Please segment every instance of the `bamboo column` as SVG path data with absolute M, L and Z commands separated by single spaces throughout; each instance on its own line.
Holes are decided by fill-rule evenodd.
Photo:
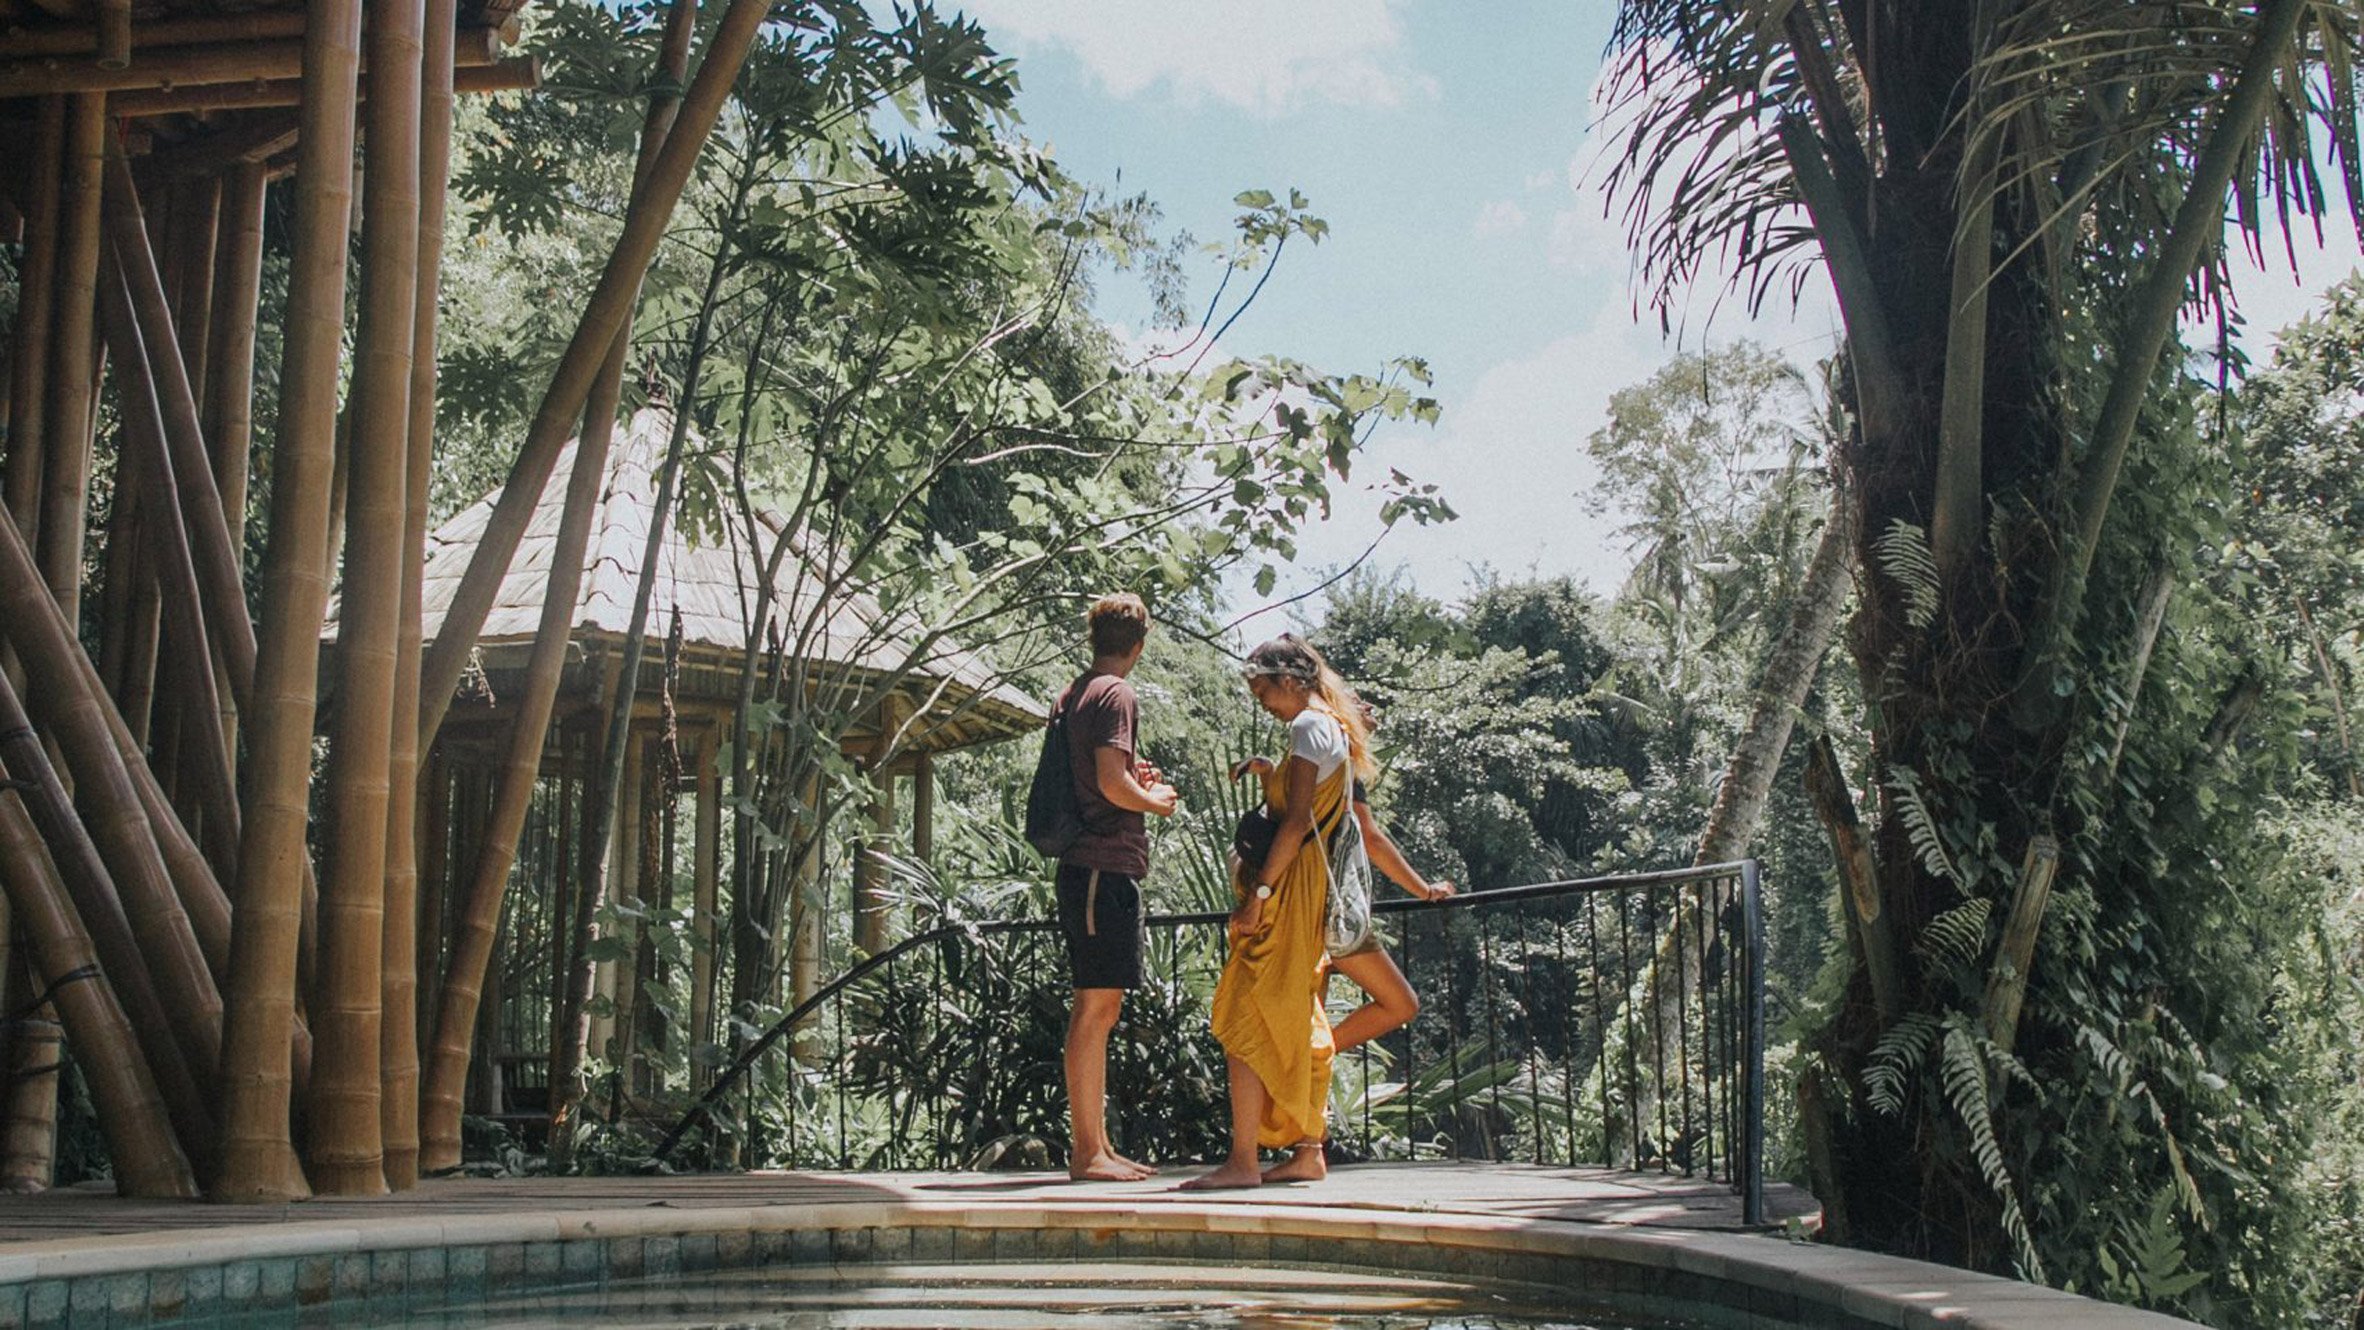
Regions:
M 192 1067 L 213 1067 L 220 1052 L 222 1003 L 190 920 L 165 866 L 137 785 L 124 761 L 96 675 L 11 524 L 0 524 L 0 625 L 24 667 L 27 693 L 41 703 L 39 719 L 62 753 L 83 797 L 83 819 L 121 896 L 143 958 L 164 993 L 166 1015 Z
M 36 542 L 40 510 L 45 413 L 59 249 L 60 205 L 59 160 L 64 138 L 66 107 L 63 97 L 42 98 L 33 140 L 32 171 L 25 208 L 24 246 L 20 259 L 17 316 L 11 343 L 7 470 L 1 495 L 24 540 Z
M 913 767 L 913 819 L 912 852 L 914 858 L 923 864 L 933 862 L 934 811 L 936 791 L 933 755 L 924 751 L 915 753 Z
M 608 963 L 613 978 L 612 1057 L 627 1089 L 636 1084 L 632 1071 L 640 1055 L 639 987 L 640 929 L 634 917 L 643 905 L 645 880 L 642 873 L 647 787 L 644 741 L 633 735 L 626 750 L 626 763 L 613 808 L 615 837 L 612 843 L 618 915 L 607 949 L 615 958 Z M 553 1066 L 552 1083 L 555 1087 L 561 1075 L 573 1075 L 575 1069 Z
M 213 452 L 216 487 L 234 545 L 243 554 L 246 522 L 248 462 L 252 443 L 253 376 L 268 176 L 261 163 L 239 162 L 228 174 L 220 223 L 222 234 L 216 246 L 217 265 L 208 355 L 202 432 Z
M 213 1068 L 192 1071 L 173 1035 L 173 1023 L 168 1015 L 111 878 L 51 761 L 7 678 L 0 678 L 0 754 L 10 775 L 19 779 L 19 798 L 45 843 L 73 916 L 73 926 L 106 971 L 106 982 L 137 1036 L 139 1069 L 157 1082 L 185 1154 L 200 1162 L 213 1158 L 213 1115 L 198 1077 L 210 1078 Z M 32 933 L 42 905 L 29 901 L 16 917 Z M 66 1002 L 66 1019 L 73 1029 L 89 1031 L 73 1002 Z M 40 886 L 38 879 L 28 879 L 25 886 Z
M 874 792 L 869 809 L 870 834 L 858 844 L 853 875 L 854 946 L 861 954 L 876 955 L 890 943 L 891 903 L 887 887 L 887 860 L 896 823 L 896 776 L 883 765 L 874 765 L 869 773 Z M 893 731 L 891 725 L 879 741 L 879 748 L 885 748 Z
M 409 1189 L 418 1177 L 419 1052 L 418 983 L 420 752 L 423 745 L 416 725 L 423 632 L 423 571 L 435 425 L 439 276 L 453 120 L 453 47 L 456 35 L 456 0 L 426 0 L 423 12 L 417 148 L 419 201 L 414 223 L 415 245 L 412 350 L 407 396 L 403 522 L 392 700 L 389 708 L 390 759 L 382 967 L 381 1116 L 386 1184 L 393 1190 Z M 382 94 L 391 96 L 396 89 L 380 84 Z
M 0 856 L 10 861 L 10 871 L 1 874 L 16 925 L 26 939 L 33 962 L 77 1048 L 77 1063 L 88 1086 L 120 1194 L 137 1197 L 190 1198 L 198 1193 L 189 1162 L 174 1134 L 148 1066 L 135 1052 L 141 1042 L 107 982 L 73 979 L 98 967 L 95 955 L 19 807 L 0 807 Z
M 420 1168 L 430 1171 L 458 1166 L 461 1158 L 460 1121 L 472 1040 L 510 873 L 530 806 L 574 620 L 590 527 L 597 510 L 605 467 L 605 436 L 591 435 L 580 444 L 569 477 L 550 564 L 548 585 L 490 807 L 460 907 L 443 982 L 434 1041 L 424 1060 Z
M 96 346 L 94 331 L 101 234 L 100 212 L 106 120 L 103 95 L 81 94 L 68 98 L 62 154 L 56 292 L 49 349 L 49 397 L 44 409 L 42 508 L 37 547 L 41 572 L 71 628 L 79 624 L 81 576 L 93 417 Z
M 715 998 L 721 798 L 717 756 L 710 736 L 702 745 L 696 760 L 694 846 L 693 854 L 692 967 L 689 1045 L 693 1050 L 713 1040 Z M 691 1087 L 700 1090 L 711 1081 L 713 1069 L 692 1057 Z
M 423 14 L 421 0 L 373 0 L 366 11 L 368 62 L 378 95 L 368 103 L 359 333 L 356 340 L 346 537 L 336 663 L 340 683 L 326 790 L 332 833 L 320 891 L 318 975 L 311 1010 L 316 1043 L 308 1165 L 315 1189 L 326 1194 L 375 1194 L 386 1190 L 382 1104 L 385 929 L 395 661 L 403 595 L 411 382 L 418 262 L 419 87 Z
M 274 451 L 274 481 L 254 694 L 246 722 L 250 768 L 240 860 L 240 907 L 231 950 L 229 1015 L 223 1059 L 224 1166 L 209 1191 L 214 1200 L 286 1200 L 309 1192 L 289 1139 L 297 957 L 307 856 L 306 835 L 318 652 L 327 588 L 326 529 L 344 305 L 360 19 L 359 0 L 311 0 L 304 32 L 302 129 L 296 185 L 295 254 L 285 321 L 287 349 Z
M 177 329 L 149 240 L 127 161 L 118 150 L 109 149 L 106 165 L 109 232 L 143 351 L 137 369 L 149 382 L 158 412 L 159 441 L 167 448 L 175 511 L 188 539 L 191 569 L 215 640 L 227 664 L 226 680 L 233 697 L 243 697 L 251 690 L 256 646 L 253 627 L 242 595 L 241 552 L 234 547 L 203 437 L 193 379 L 181 355 L 184 334 Z

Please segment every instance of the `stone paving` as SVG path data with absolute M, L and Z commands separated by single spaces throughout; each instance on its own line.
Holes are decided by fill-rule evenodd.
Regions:
M 319 1199 L 292 1205 L 224 1206 L 122 1199 L 100 1186 L 75 1187 L 28 1195 L 0 1195 L 0 1243 L 242 1224 L 480 1216 L 537 1211 L 786 1206 L 893 1200 L 955 1202 L 979 1206 L 1038 1206 L 1047 1201 L 1097 1203 L 1130 1208 L 1172 1203 L 1267 1204 L 1483 1215 L 1637 1226 L 1742 1231 L 1739 1198 L 1720 1182 L 1669 1174 L 1464 1163 L 1341 1166 L 1327 1181 L 1228 1193 L 1179 1193 L 1174 1186 L 1197 1170 L 1176 1168 L 1142 1184 L 1070 1183 L 1059 1173 L 765 1173 L 591 1178 L 431 1179 L 399 1195 L 358 1199 Z M 1820 1214 L 1811 1197 L 1794 1187 L 1769 1186 L 1766 1216 L 1774 1228 L 1793 1218 L 1809 1223 Z

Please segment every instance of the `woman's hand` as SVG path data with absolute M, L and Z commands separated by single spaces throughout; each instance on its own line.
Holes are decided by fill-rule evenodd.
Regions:
M 1456 885 L 1448 880 L 1435 880 L 1427 882 L 1421 898 L 1428 901 L 1441 900 L 1455 895 L 1457 891 Z
M 1230 770 L 1230 779 L 1237 781 L 1252 775 L 1261 778 L 1269 777 L 1275 769 L 1273 764 L 1268 758 L 1254 757 L 1234 764 Z
M 1236 945 L 1253 936 L 1260 928 L 1263 902 L 1252 895 L 1233 910 L 1227 924 L 1227 932 L 1232 943 Z

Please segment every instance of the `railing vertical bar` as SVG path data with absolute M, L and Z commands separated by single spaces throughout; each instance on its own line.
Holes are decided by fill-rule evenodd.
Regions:
M 1578 1066 L 1582 1019 L 1572 1008 L 1576 993 L 1567 951 L 1567 918 L 1555 917 L 1552 921 L 1553 948 L 1561 981 L 1566 984 L 1571 1004 L 1569 1027 L 1562 1031 L 1566 1054 L 1562 1069 L 1562 1096 L 1566 1121 L 1566 1150 L 1562 1163 L 1572 1167 L 1576 1164 L 1577 1138 L 1577 1101 L 1580 1091 L 1574 1080 Z
M 1597 915 L 1597 897 L 1587 894 L 1585 901 L 1587 946 L 1589 951 L 1594 1031 L 1592 1062 L 1597 1067 L 1600 1090 L 1600 1119 L 1601 1165 L 1606 1168 L 1613 1164 L 1613 1143 L 1610 1138 L 1612 1119 L 1610 1100 L 1610 1049 L 1606 1039 L 1606 1010 L 1602 985 L 1603 967 L 1600 954 L 1600 933 Z
M 1480 961 L 1476 978 L 1483 988 L 1487 1008 L 1486 1057 L 1483 1072 L 1488 1082 L 1490 1119 L 1484 1139 L 1484 1158 L 1490 1161 L 1503 1157 L 1498 1148 L 1495 1134 L 1503 1120 L 1501 1107 L 1500 1040 L 1502 1024 L 1497 995 L 1499 986 L 1493 960 L 1492 929 L 1483 920 L 1472 920 L 1478 937 Z
M 1526 904 L 1522 901 L 1517 908 L 1520 964 L 1522 1019 L 1526 1032 L 1524 1042 L 1529 1080 L 1529 1095 L 1533 1140 L 1532 1160 L 1538 1167 L 1544 1163 L 1547 1122 L 1537 1060 L 1537 1046 L 1540 1029 L 1535 998 L 1533 954 L 1529 949 L 1530 929 Z
M 1744 1069 L 1748 1096 L 1745 1118 L 1741 1186 L 1743 1223 L 1754 1227 L 1764 1222 L 1763 1172 L 1765 1016 L 1764 973 L 1764 926 L 1759 862 L 1753 858 L 1743 862 L 1741 873 L 1743 911 L 1746 943 L 1747 1044 Z
M 1743 1063 L 1745 995 L 1741 988 L 1745 981 L 1747 946 L 1735 927 L 1740 916 L 1737 897 L 1739 881 L 1737 876 L 1723 882 L 1724 899 L 1718 923 L 1726 941 L 1721 993 L 1725 1010 L 1725 1032 L 1728 1175 L 1737 1187 L 1743 1178 L 1743 1134 L 1740 1128 L 1741 1102 L 1747 1091 L 1747 1073 Z
M 1693 1173 L 1695 1152 L 1692 1131 L 1688 1016 L 1691 997 L 1688 984 L 1682 983 L 1689 961 L 1685 938 L 1683 893 L 1679 890 L 1671 905 L 1673 936 L 1672 958 L 1676 969 L 1677 1074 L 1679 1091 L 1683 1173 L 1688 1177 Z
M 1415 1129 L 1412 1117 L 1411 1087 L 1417 1083 L 1419 1038 L 1417 1030 L 1410 1025 L 1403 1030 L 1405 1045 L 1403 1079 L 1406 1092 L 1399 1097 L 1406 1160 L 1416 1157 Z M 1404 930 L 1403 961 L 1407 979 L 1419 991 L 1415 941 L 1423 914 L 1415 914 L 1407 917 Z M 1443 912 L 1427 912 L 1428 916 L 1436 919 L 1441 928 Z
M 1655 893 L 1644 892 L 1642 898 L 1644 909 L 1644 982 L 1647 986 L 1643 991 L 1650 1044 L 1649 1056 L 1657 1130 L 1655 1143 L 1660 1172 L 1669 1172 L 1670 1160 L 1663 1034 L 1664 1013 L 1656 995 L 1659 978 L 1656 965 L 1659 935 Z
M 1723 989 L 1720 978 L 1711 978 L 1710 967 L 1712 952 L 1710 941 L 1716 891 L 1712 883 L 1702 885 L 1697 923 L 1693 931 L 1697 948 L 1697 971 L 1701 1014 L 1700 1035 L 1701 1091 L 1703 1103 L 1702 1123 L 1706 1138 L 1702 1153 L 1707 1162 L 1709 1178 L 1716 1179 L 1727 1134 L 1723 1132 L 1717 1108 L 1717 1080 L 1723 1063 L 1719 1055 L 1721 1032 L 1718 1008 Z M 1734 1180 L 1730 1168 L 1722 1168 L 1722 1179 L 1728 1182 Z
M 1632 1166 L 1639 1170 L 1645 1157 L 1640 1107 L 1640 1083 L 1637 1045 L 1640 1035 L 1637 1018 L 1630 1001 L 1624 1000 L 1633 992 L 1634 982 L 1630 911 L 1627 900 L 1621 896 L 1618 905 L 1618 918 L 1620 970 L 1619 1000 L 1626 1037 L 1625 1044 L 1626 1115 L 1632 1136 Z
M 1446 1120 L 1451 1158 L 1462 1158 L 1460 1135 L 1461 1107 L 1461 1036 L 1458 1015 L 1461 1005 L 1458 983 L 1459 969 L 1452 954 L 1451 937 L 1451 920 L 1449 916 L 1440 920 L 1439 949 L 1447 980 L 1447 1052 L 1451 1088 L 1447 1097 L 1448 1109 Z

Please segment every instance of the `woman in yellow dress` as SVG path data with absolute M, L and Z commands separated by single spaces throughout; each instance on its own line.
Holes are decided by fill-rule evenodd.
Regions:
M 1357 712 L 1324 683 L 1336 677 L 1312 647 L 1292 635 L 1260 645 L 1249 654 L 1243 673 L 1255 702 L 1290 728 L 1289 754 L 1266 780 L 1267 806 L 1280 823 L 1264 863 L 1234 876 L 1239 902 L 1229 921 L 1232 949 L 1214 998 L 1213 1030 L 1226 1052 L 1234 1134 L 1230 1155 L 1220 1167 L 1182 1185 L 1189 1190 L 1242 1188 L 1321 1176 L 1321 1151 L 1305 1151 L 1267 1177 L 1260 1167 L 1258 1148 L 1287 1149 L 1324 1138 L 1333 1043 L 1321 996 L 1326 974 L 1325 925 L 1329 879 L 1327 847 L 1351 813 L 1350 790 L 1359 769 L 1366 780 L 1372 768 Z

